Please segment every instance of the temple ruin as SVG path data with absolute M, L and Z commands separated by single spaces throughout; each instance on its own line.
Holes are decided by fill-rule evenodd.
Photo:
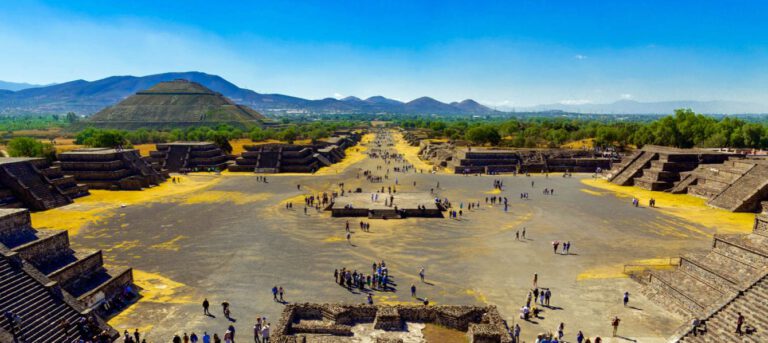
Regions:
M 167 170 L 169 172 L 175 172 L 213 170 L 223 170 L 227 168 L 229 157 L 218 146 L 211 142 L 175 142 L 171 143 L 156 144 L 157 151 L 151 151 L 148 160 L 157 169 Z
M 702 164 L 722 163 L 736 154 L 700 149 L 682 149 L 650 145 L 647 145 L 626 157 L 619 163 L 615 163 L 612 168 L 606 174 L 608 180 L 617 185 L 626 186 L 634 185 L 644 189 L 655 191 L 662 191 L 670 189 L 682 178 L 681 173 L 692 171 Z
M 323 342 L 332 343 L 351 342 L 365 339 L 372 342 L 404 342 L 397 335 L 405 330 L 408 323 L 434 324 L 467 333 L 468 343 L 510 343 L 512 339 L 506 322 L 501 316 L 495 306 L 452 306 L 448 305 L 428 306 L 347 305 L 343 304 L 304 304 L 288 304 L 283 311 L 279 322 L 274 328 L 272 341 L 278 343 Z M 364 337 L 357 333 L 356 327 L 369 325 L 374 333 Z
M 60 166 L 51 166 L 47 160 L 42 158 L 21 158 L 0 158 L 0 207 L 11 208 L 28 208 L 34 210 L 45 210 L 73 203 L 71 199 L 89 194 L 87 186 L 77 183 L 72 175 L 63 175 Z
M 630 271 L 629 274 L 644 285 L 644 292 L 646 296 L 668 309 L 687 317 L 704 319 L 701 329 L 707 333 L 694 336 L 689 321 L 674 335 L 673 340 L 680 340 L 686 342 L 703 342 L 716 341 L 723 342 L 740 341 L 733 332 L 733 320 L 737 311 L 742 312 L 753 327 L 768 327 L 768 318 L 762 299 L 768 298 L 768 203 L 763 202 L 764 211 L 756 216 L 752 234 L 718 234 L 714 236 L 712 249 L 706 253 L 681 255 L 672 270 L 658 270 L 651 268 Z M 768 339 L 768 333 L 759 331 L 752 338 Z
M 398 219 L 410 217 L 424 217 L 443 218 L 442 211 L 446 211 L 446 206 L 436 199 L 429 193 L 401 193 L 392 194 L 382 193 L 376 193 L 382 197 L 374 202 L 372 193 L 348 193 L 342 196 L 334 197 L 326 210 L 331 211 L 333 217 L 367 217 L 371 219 Z
M 81 333 L 71 324 L 65 332 L 60 325 L 62 319 L 74 324 L 81 317 L 94 314 L 100 330 L 107 330 L 113 338 L 119 334 L 100 319 L 114 313 L 136 298 L 131 268 L 105 269 L 103 262 L 102 251 L 75 251 L 71 249 L 67 230 L 36 230 L 31 225 L 30 212 L 25 209 L 0 209 L 0 302 L 4 310 L 20 315 L 25 320 L 22 331 L 28 342 L 51 342 L 72 341 L 81 338 Z M 10 324 L 4 316 L 0 321 L 0 339 L 3 332 L 10 332 Z
M 605 157 L 592 151 L 582 150 L 554 149 L 517 149 L 458 147 L 454 144 L 449 142 L 434 142 L 422 139 L 419 154 L 421 159 L 430 161 L 435 165 L 449 170 L 458 174 L 473 174 L 484 173 L 488 174 L 503 173 L 536 173 L 559 172 L 586 172 L 593 173 L 600 169 L 608 169 L 612 161 L 611 157 Z
M 59 167 L 64 174 L 71 175 L 80 183 L 87 185 L 91 189 L 124 190 L 138 190 L 160 184 L 168 178 L 167 174 L 159 172 L 148 162 L 141 157 L 136 149 L 85 148 L 61 153 L 57 156 L 59 160 L 53 164 Z
M 287 172 L 312 173 L 322 167 L 331 165 L 340 162 L 345 156 L 345 149 L 355 145 L 360 139 L 359 134 L 336 136 L 308 145 L 300 145 L 276 143 L 252 145 L 244 146 L 245 151 L 235 160 L 235 164 L 229 166 L 229 171 L 234 172 L 279 173 Z

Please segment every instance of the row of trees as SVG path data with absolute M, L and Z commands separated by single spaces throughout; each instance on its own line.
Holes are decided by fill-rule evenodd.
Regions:
M 482 121 L 418 119 L 401 120 L 397 123 L 403 127 L 429 129 L 433 136 L 467 140 L 477 144 L 503 145 L 517 147 L 559 146 L 565 143 L 593 137 L 597 145 L 625 147 L 629 145 L 641 146 L 651 144 L 683 148 L 702 147 L 761 148 L 768 148 L 768 126 L 764 123 L 747 121 L 743 119 L 728 117 L 718 118 L 697 114 L 688 109 L 682 109 L 669 116 L 646 122 L 641 121 L 560 119 L 554 118 L 538 118 Z

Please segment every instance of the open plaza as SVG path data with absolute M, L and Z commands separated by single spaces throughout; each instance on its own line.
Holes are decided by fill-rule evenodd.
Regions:
M 134 284 L 141 290 L 137 301 L 107 321 L 120 333 L 137 331 L 149 342 L 164 342 L 187 333 L 223 335 L 230 325 L 249 341 L 256 318 L 264 317 L 275 328 L 288 304 L 325 303 L 426 306 L 457 305 L 494 306 L 510 328 L 520 325 L 520 338 L 532 342 L 539 333 L 556 333 L 562 322 L 567 341 L 575 341 L 579 330 L 587 337 L 602 337 L 604 342 L 663 342 L 688 320 L 644 296 L 641 284 L 628 277 L 627 268 L 646 265 L 670 269 L 680 254 L 708 251 L 715 233 L 750 233 L 755 214 L 730 212 L 705 206 L 703 199 L 613 185 L 591 173 L 575 174 L 553 173 L 545 174 L 463 175 L 430 170 L 404 142 L 401 133 L 392 129 L 366 134 L 358 145 L 348 148 L 345 160 L 312 174 L 263 174 L 202 172 L 170 175 L 172 180 L 142 191 L 118 191 L 96 190 L 66 206 L 32 214 L 32 225 L 39 230 L 67 229 L 74 250 L 102 249 L 108 268 L 133 267 Z M 371 216 L 334 216 L 332 209 L 369 206 L 373 211 L 390 209 L 399 204 L 435 211 L 435 199 L 448 208 L 440 217 L 408 215 L 400 219 Z M 338 282 L 338 272 L 345 270 L 366 275 L 377 274 L 371 264 L 385 265 L 388 278 L 385 287 L 348 287 Z M 520 320 L 520 313 L 533 289 L 552 294 L 546 305 L 538 305 L 539 316 Z M 318 206 L 323 194 L 343 200 L 333 206 Z M 614 317 L 622 319 L 616 337 L 611 337 Z M 281 300 L 273 298 L 272 287 L 282 288 Z M 203 315 L 204 298 L 210 302 L 210 315 Z M 228 303 L 229 315 L 225 317 L 221 303 Z M 652 209 L 647 203 L 652 196 L 657 202 Z M 622 302 L 626 291 L 630 299 L 627 305 Z M 570 246 L 567 252 L 554 244 Z

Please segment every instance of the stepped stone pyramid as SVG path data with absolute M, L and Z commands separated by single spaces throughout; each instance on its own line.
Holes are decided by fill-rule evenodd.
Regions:
M 261 114 L 246 106 L 238 105 L 221 94 L 213 91 L 198 83 L 185 80 L 177 80 L 166 82 L 161 82 L 147 90 L 141 91 L 112 106 L 106 108 L 93 115 L 86 124 L 92 126 L 122 128 L 167 128 L 208 124 L 214 125 L 221 124 L 229 124 L 240 128 L 256 125 L 260 125 L 265 118 Z
M 672 341 L 697 342 L 738 342 L 742 341 L 757 342 L 768 341 L 768 203 L 763 202 L 764 212 L 756 216 L 752 234 L 718 234 L 714 236 L 712 249 L 706 253 L 682 255 L 679 264 L 674 270 L 654 270 L 650 269 L 631 275 L 637 280 L 645 285 L 643 292 L 647 296 L 664 307 L 681 315 L 686 318 L 685 323 L 673 336 Z M 734 334 L 737 311 L 746 316 L 747 324 L 757 329 L 756 333 L 750 336 L 740 337 Z M 694 335 L 691 324 L 692 318 L 699 318 L 703 323 Z
M 29 210 L 23 209 L 0 209 L 0 312 L 10 311 L 23 318 L 24 324 L 19 332 L 11 329 L 11 325 L 5 317 L 0 318 L 0 338 L 7 337 L 14 331 L 28 342 L 68 342 L 89 338 L 105 330 L 111 338 L 119 334 L 105 324 L 101 318 L 112 314 L 136 298 L 131 268 L 105 269 L 101 251 L 75 251 L 70 248 L 67 231 L 36 230 L 31 226 Z M 87 331 L 74 325 L 81 318 L 90 318 L 92 328 Z M 66 330 L 62 329 L 62 319 L 70 324 Z
M 226 169 L 230 157 L 223 152 L 218 146 L 211 142 L 174 142 L 170 143 L 156 144 L 157 150 L 150 152 L 149 160 L 156 169 L 162 169 L 172 172 L 203 170 L 213 169 L 218 170 L 222 170 Z
M 755 157 L 747 158 L 732 157 L 722 163 L 718 164 L 702 164 L 692 171 L 687 173 L 682 173 L 682 180 L 670 191 L 674 193 L 686 193 L 707 199 L 709 205 L 716 207 L 738 212 L 755 212 L 760 209 L 760 202 L 768 198 L 768 159 Z
M 701 164 L 721 163 L 731 157 L 740 155 L 700 149 L 682 149 L 650 145 L 646 145 L 635 153 L 626 157 L 619 163 L 615 163 L 612 168 L 605 174 L 610 182 L 627 187 L 633 185 L 652 191 L 663 191 L 673 188 L 681 179 L 681 173 L 694 170 Z
M 57 166 L 51 167 L 46 159 L 40 158 L 0 158 L 0 207 L 11 208 L 29 208 L 33 210 L 45 210 L 69 204 L 74 198 L 88 194 L 87 186 L 77 183 L 72 175 L 63 175 L 61 169 Z
M 80 183 L 86 184 L 92 189 L 127 190 L 138 190 L 160 184 L 168 178 L 167 173 L 163 173 L 153 168 L 151 164 L 140 156 L 138 150 L 132 149 L 86 148 L 62 153 L 58 155 L 59 161 L 54 163 L 65 173 L 73 176 Z
M 235 160 L 235 164 L 229 166 L 229 171 L 238 172 L 273 173 L 288 172 L 311 173 L 324 166 L 329 166 L 342 160 L 345 156 L 345 149 L 354 145 L 361 139 L 357 133 L 351 133 L 325 139 L 315 144 L 305 145 L 281 144 L 271 144 L 249 145 L 244 146 L 245 151 Z

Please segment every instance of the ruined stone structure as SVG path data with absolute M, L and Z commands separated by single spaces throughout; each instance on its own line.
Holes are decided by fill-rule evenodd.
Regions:
M 222 170 L 226 169 L 229 158 L 218 146 L 211 142 L 175 142 L 171 143 L 156 144 L 157 151 L 150 151 L 149 161 L 157 169 L 165 170 L 173 172 L 216 169 L 214 170 Z
M 360 140 L 358 135 L 348 135 L 329 138 L 312 145 L 274 144 L 244 145 L 245 151 L 235 160 L 235 164 L 229 166 L 229 171 L 236 172 L 275 173 L 288 172 L 311 173 L 324 166 L 329 166 L 342 160 L 345 156 L 345 149 L 354 145 Z
M 748 158 L 732 157 L 722 163 L 718 164 L 702 164 L 691 172 L 681 173 L 681 180 L 670 191 L 674 193 L 686 193 L 707 199 L 709 205 L 737 212 L 755 212 L 759 210 L 761 201 L 768 200 L 768 159 L 762 158 Z
M 656 270 L 648 269 L 634 275 L 637 280 L 645 284 L 644 293 L 663 307 L 676 312 L 687 318 L 686 323 L 675 335 L 674 339 L 686 336 L 682 341 L 703 342 L 733 342 L 742 340 L 733 338 L 732 333 L 735 327 L 735 311 L 741 311 L 751 325 L 758 328 L 758 336 L 768 340 L 768 318 L 764 301 L 768 295 L 768 234 L 768 216 L 765 212 L 756 216 L 753 232 L 749 234 L 721 234 L 715 235 L 712 249 L 707 253 L 682 255 L 678 267 L 671 270 Z M 693 337 L 689 319 L 694 317 L 705 320 L 708 333 L 704 338 Z
M 326 210 L 331 211 L 333 217 L 367 217 L 370 219 L 399 219 L 413 217 L 442 218 L 442 212 L 446 210 L 444 204 L 437 202 L 431 194 L 427 193 L 401 193 L 387 194 L 381 192 L 382 200 L 375 202 L 371 202 L 370 197 L 370 193 L 347 193 L 346 195 L 334 197 Z M 385 198 L 392 198 L 392 203 L 385 205 Z
M 108 270 L 103 266 L 102 251 L 74 251 L 70 248 L 68 232 L 51 230 L 39 231 L 31 227 L 29 210 L 23 209 L 0 209 L 0 308 L 14 312 L 24 318 L 23 332 L 29 342 L 52 342 L 71 341 L 81 336 L 72 324 L 65 334 L 58 325 L 63 318 L 73 324 L 82 316 L 92 313 L 99 315 L 111 314 L 116 308 L 103 305 L 123 303 L 136 295 L 131 290 L 133 280 L 131 268 Z M 9 332 L 10 325 L 3 316 L 0 320 L 0 331 Z M 96 318 L 102 330 L 109 330 L 115 337 L 118 333 Z
M 403 138 L 412 146 L 420 146 L 421 142 L 429 138 L 427 132 L 422 130 L 408 130 L 403 132 Z
M 67 175 L 73 175 L 77 182 L 85 184 L 92 189 L 125 190 L 138 190 L 160 184 L 167 179 L 166 175 L 154 169 L 150 163 L 140 157 L 138 150 L 132 149 L 86 148 L 62 153 L 58 155 L 59 161 L 54 163 Z
M 678 182 L 682 179 L 681 173 L 692 171 L 701 164 L 721 163 L 736 154 L 697 149 L 681 149 L 666 147 L 647 145 L 641 149 L 626 157 L 619 163 L 615 163 L 612 169 L 606 173 L 607 179 L 613 183 L 624 186 L 634 185 L 647 190 L 660 191 L 671 189 Z
M 530 172 L 534 173 L 555 172 L 594 172 L 599 168 L 604 169 L 609 167 L 611 162 L 609 158 L 599 157 L 590 151 L 557 149 L 500 149 L 478 148 L 456 148 L 452 143 L 435 143 L 423 140 L 420 147 L 420 158 L 431 161 L 435 165 L 447 168 L 457 174 L 494 173 L 523 173 Z
M 321 304 L 291 304 L 286 306 L 279 321 L 273 332 L 273 343 L 295 343 L 313 341 L 320 338 L 324 342 L 352 342 L 352 327 L 358 324 L 373 323 L 373 328 L 388 331 L 402 331 L 406 322 L 417 323 L 435 324 L 467 333 L 468 341 L 472 343 L 489 343 L 493 342 L 508 343 L 512 341 L 506 322 L 502 319 L 495 306 L 451 306 L 447 305 L 433 306 L 408 306 Z M 376 342 L 387 342 L 387 337 L 378 337 Z
M 87 186 L 83 185 L 78 185 L 73 177 L 69 175 L 65 176 L 59 167 L 51 167 L 46 159 L 40 158 L 0 158 L 0 207 L 13 208 L 25 207 L 34 210 L 45 210 L 65 205 L 71 203 L 73 198 L 88 194 Z

